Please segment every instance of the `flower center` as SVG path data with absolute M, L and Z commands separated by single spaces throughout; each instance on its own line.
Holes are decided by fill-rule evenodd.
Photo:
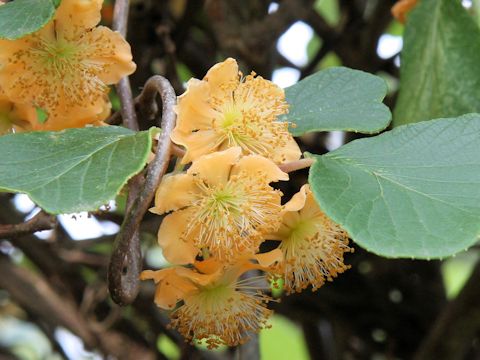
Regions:
M 316 230 L 314 221 L 310 220 L 301 219 L 290 228 L 290 235 L 288 239 L 288 241 L 292 242 L 296 242 L 300 241 L 305 238 L 311 236 L 315 233 Z
M 276 86 L 265 80 L 249 75 L 239 87 L 234 90 L 231 97 L 215 98 L 211 103 L 220 115 L 213 123 L 213 127 L 220 135 L 215 145 L 221 149 L 237 146 L 241 147 L 245 154 L 259 154 L 268 158 L 275 159 L 275 162 L 283 162 L 282 155 L 279 150 L 283 149 L 291 138 L 288 128 L 288 123 L 276 120 L 278 116 L 287 113 L 288 105 L 284 99 L 283 92 L 279 92 Z
M 314 291 L 322 286 L 327 280 L 330 281 L 339 274 L 348 269 L 343 260 L 343 253 L 353 251 L 348 245 L 348 236 L 335 224 L 324 216 L 323 217 L 308 219 L 301 219 L 296 223 L 289 226 L 289 235 L 281 241 L 280 247 L 284 252 L 286 264 L 285 267 L 285 288 L 287 293 L 300 292 L 311 284 Z
M 235 283 L 219 283 L 200 288 L 198 292 L 184 299 L 185 304 L 172 313 L 171 326 L 177 328 L 188 340 L 195 341 L 206 340 L 207 346 L 211 349 L 222 345 L 235 346 L 248 340 L 248 332 L 253 331 L 258 332 L 261 328 L 266 327 L 266 320 L 272 312 L 263 305 L 271 299 L 258 291 L 246 289 L 250 287 L 241 284 L 237 287 Z
M 265 231 L 272 231 L 279 225 L 280 201 L 280 193 L 272 188 L 267 184 L 263 184 L 260 179 L 242 172 L 230 177 L 227 183 L 210 186 L 200 179 L 197 180 L 196 184 L 203 194 L 193 205 L 192 217 L 184 237 L 195 235 L 196 245 L 200 248 L 206 248 L 216 256 L 220 258 L 228 258 L 235 253 L 254 248 L 256 243 Z
M 223 120 L 221 124 L 221 127 L 226 130 L 231 128 L 234 125 L 240 121 L 241 121 L 242 117 L 242 113 L 237 106 L 233 105 L 229 105 L 223 113 Z
M 75 55 L 76 51 L 75 47 L 70 44 L 63 41 L 58 40 L 51 43 L 46 43 L 44 49 L 42 49 L 45 53 L 47 59 L 54 62 L 59 60 L 62 61 L 66 60 L 67 61 Z
M 11 87 L 18 89 L 20 97 L 27 98 L 33 98 L 33 105 L 45 109 L 50 115 L 57 116 L 57 111 L 62 114 L 66 111 L 58 108 L 63 107 L 69 108 L 78 105 L 92 104 L 105 94 L 107 87 L 98 79 L 97 75 L 104 66 L 87 60 L 92 46 L 80 38 L 75 41 L 45 38 L 33 33 L 27 40 L 29 44 L 24 49 L 18 50 L 10 61 L 19 63 L 24 67 L 23 71 L 19 71 L 19 75 Z

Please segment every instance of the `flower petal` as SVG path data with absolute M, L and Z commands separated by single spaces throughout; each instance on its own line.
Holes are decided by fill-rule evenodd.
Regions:
M 189 133 L 196 130 L 211 129 L 212 127 L 212 121 L 218 114 L 209 103 L 210 95 L 210 86 L 207 82 L 193 78 L 188 81 L 187 86 L 187 90 L 185 93 L 178 97 L 178 104 L 175 109 L 177 116 L 177 123 L 175 129 L 176 130 Z
M 300 216 L 304 219 L 310 219 L 318 217 L 322 217 L 322 219 L 324 215 L 315 199 L 313 194 L 309 187 L 310 186 L 306 187 L 306 199 L 304 207 L 300 210 Z
M 281 250 L 277 248 L 273 250 L 266 253 L 260 254 L 255 255 L 254 258 L 258 261 L 259 265 L 263 267 L 263 268 L 267 268 L 276 262 L 280 262 L 283 261 L 283 254 Z
M 193 234 L 186 240 L 183 235 L 188 227 L 192 213 L 190 209 L 176 211 L 165 217 L 162 222 L 158 232 L 158 243 L 162 248 L 164 257 L 172 264 L 190 264 L 195 262 L 195 259 L 199 251 L 193 244 Z
M 212 153 L 218 150 L 218 146 L 222 139 L 220 134 L 213 130 L 200 130 L 196 132 L 188 133 L 177 131 L 173 131 L 171 135 L 171 140 L 175 143 L 186 147 L 186 152 L 182 160 L 182 164 L 186 164 L 206 154 Z
M 222 280 L 230 283 L 234 283 L 242 274 L 246 272 L 254 269 L 268 271 L 271 265 L 275 264 L 274 263 L 283 261 L 283 252 L 278 248 L 269 252 L 255 255 L 246 253 L 241 255 L 225 269 L 225 271 L 222 277 Z M 256 260 L 257 263 L 252 262 L 251 260 Z
M 205 180 L 210 185 L 222 184 L 227 182 L 233 165 L 237 162 L 241 154 L 241 148 L 237 147 L 234 147 L 226 150 L 203 156 L 194 162 L 187 172 L 189 174 L 194 174 L 203 180 Z
M 307 184 L 303 185 L 298 193 L 294 194 L 292 198 L 284 205 L 284 210 L 289 212 L 298 211 L 304 207 L 305 205 L 306 200 L 307 196 L 307 191 L 310 192 L 309 186 L 310 185 Z
M 104 26 L 99 26 L 82 36 L 80 41 L 80 45 L 85 45 L 85 55 L 90 61 L 95 63 L 99 66 L 103 66 L 102 71 L 98 73 L 98 78 L 107 85 L 116 84 L 123 77 L 131 74 L 135 71 L 136 66 L 132 59 L 132 55 L 130 46 L 118 32 L 114 32 L 110 29 Z
M 281 180 L 288 180 L 289 178 L 288 174 L 282 171 L 275 163 L 268 159 L 258 155 L 249 155 L 241 158 L 238 163 L 233 166 L 232 170 L 231 175 L 237 174 L 243 171 L 249 173 L 253 176 L 258 177 L 262 173 L 262 178 L 268 182 L 275 182 Z
M 239 85 L 239 72 L 238 65 L 235 59 L 231 58 L 227 58 L 226 60 L 213 66 L 207 73 L 204 78 L 210 85 L 211 96 L 218 98 L 231 98 L 233 90 Z
M 176 269 L 177 274 L 182 277 L 190 280 L 194 283 L 203 286 L 205 286 L 213 282 L 217 279 L 220 273 L 220 268 L 217 272 L 210 274 L 202 274 L 194 271 L 188 268 L 182 267 L 180 267 Z
M 81 128 L 88 124 L 98 125 L 110 115 L 111 111 L 111 103 L 106 99 L 99 98 L 91 107 L 83 107 L 75 106 L 60 112 L 50 115 L 44 123 L 41 123 L 37 121 L 32 122 L 32 129 L 39 131 L 56 131 L 68 128 Z M 61 113 L 65 114 L 62 117 Z
M 188 174 L 185 173 L 181 174 L 164 176 L 156 192 L 155 199 L 155 206 L 150 209 L 150 212 L 160 215 L 167 212 L 180 209 L 189 205 L 196 199 L 198 191 L 194 183 L 193 177 Z
M 93 28 L 100 22 L 101 16 L 100 10 L 101 11 L 103 0 L 62 0 L 57 10 L 55 17 L 55 26 L 58 36 L 67 40 Z
M 176 271 L 178 268 L 170 268 L 156 271 L 147 270 L 142 272 L 140 276 L 141 280 L 153 279 L 156 285 L 155 300 L 156 305 L 164 309 L 173 309 L 178 301 L 182 300 L 186 295 L 195 291 L 196 287 L 187 279 L 178 275 Z
M 284 147 L 276 149 L 276 152 L 273 159 L 274 162 L 279 164 L 292 161 L 295 161 L 301 158 L 302 153 L 297 143 L 291 135 Z
M 212 257 L 202 261 L 198 261 L 194 263 L 195 268 L 201 272 L 201 273 L 208 274 L 212 274 L 219 271 L 223 266 L 221 262 L 220 262 L 216 259 Z

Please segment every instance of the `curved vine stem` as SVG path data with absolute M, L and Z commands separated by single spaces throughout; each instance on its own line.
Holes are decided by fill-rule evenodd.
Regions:
M 171 154 L 171 145 L 170 134 L 175 125 L 176 115 L 173 109 L 176 102 L 176 95 L 169 81 L 163 77 L 157 75 L 148 80 L 138 100 L 140 114 L 152 118 L 159 118 L 156 97 L 159 93 L 162 100 L 161 132 L 155 156 L 148 166 L 145 180 L 141 189 L 126 214 L 120 230 L 116 238 L 109 266 L 108 277 L 109 289 L 113 300 L 120 305 L 132 303 L 139 291 L 139 276 L 142 266 L 139 242 L 136 235 L 141 221 L 149 206 L 154 196 L 155 191 L 167 169 Z

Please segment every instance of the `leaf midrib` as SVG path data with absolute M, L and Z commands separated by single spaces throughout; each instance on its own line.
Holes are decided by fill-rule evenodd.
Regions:
M 324 158 L 341 163 L 342 166 L 352 166 L 357 168 L 371 176 L 376 178 L 380 178 L 390 182 L 406 190 L 417 194 L 432 200 L 446 205 L 452 208 L 459 210 L 468 214 L 475 217 L 479 215 L 466 209 L 458 207 L 446 201 L 430 195 L 410 187 L 392 179 L 388 177 L 384 174 L 380 174 L 373 171 L 366 167 L 352 161 L 345 161 L 341 158 L 337 157 L 334 159 L 328 157 L 324 157 Z M 354 160 L 350 158 L 349 160 Z

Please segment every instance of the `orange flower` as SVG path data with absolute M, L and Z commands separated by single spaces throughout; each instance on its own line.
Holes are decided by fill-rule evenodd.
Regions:
M 221 345 L 233 346 L 243 343 L 248 340 L 248 332 L 257 332 L 262 328 L 266 327 L 266 322 L 272 311 L 264 306 L 271 298 L 262 293 L 261 289 L 266 289 L 260 284 L 265 282 L 265 276 L 256 277 L 243 280 L 239 280 L 240 275 L 250 270 L 257 269 L 265 270 L 276 261 L 281 261 L 282 253 L 278 249 L 268 253 L 251 257 L 256 263 L 245 257 L 239 259 L 232 265 L 225 268 L 222 264 L 212 259 L 194 263 L 195 268 L 175 267 L 157 271 L 144 271 L 141 275 L 142 280 L 153 279 L 157 286 L 155 296 L 155 301 L 158 306 L 165 309 L 173 309 L 179 301 L 183 300 L 183 304 L 171 313 L 172 320 L 170 325 L 175 328 L 187 339 L 191 341 L 198 341 L 205 340 L 209 348 L 215 348 Z
M 354 251 L 348 245 L 348 235 L 322 212 L 315 201 L 308 185 L 304 185 L 301 189 L 285 206 L 285 210 L 279 230 L 266 238 L 274 240 L 281 240 L 279 248 L 283 251 L 285 260 L 284 268 L 285 274 L 285 288 L 287 293 L 300 292 L 311 284 L 314 290 L 321 287 L 326 280 L 330 281 L 335 277 L 349 268 L 344 263 L 343 257 L 345 252 Z
M 188 83 L 188 90 L 178 99 L 177 114 L 177 125 L 171 136 L 172 140 L 176 143 L 185 146 L 187 151 L 183 159 L 183 164 L 194 160 L 203 155 L 235 146 L 240 146 L 244 154 L 258 154 L 273 160 L 276 164 L 299 159 L 301 154 L 298 146 L 288 131 L 288 123 L 276 120 L 278 116 L 287 113 L 288 107 L 283 90 L 274 84 L 254 74 L 241 78 L 236 61 L 230 58 L 212 67 L 203 80 L 191 79 Z
M 416 6 L 417 2 L 417 0 L 399 0 L 392 8 L 391 10 L 392 14 L 399 22 L 404 23 L 405 23 L 406 19 L 406 15 Z
M 135 69 L 128 43 L 117 33 L 103 26 L 95 27 L 100 20 L 101 0 L 63 0 L 58 8 L 53 20 L 37 32 L 16 40 L 0 40 L 0 85 L 11 101 L 25 103 L 44 109 L 49 115 L 45 127 L 56 129 L 81 126 L 105 119 L 106 110 L 109 110 L 107 97 L 108 85 L 116 83 L 124 76 L 132 73 Z
M 278 228 L 280 221 L 281 204 L 280 203 L 281 193 L 268 185 L 271 181 L 288 180 L 288 175 L 280 170 L 272 161 L 257 155 L 253 155 L 241 157 L 241 148 L 236 147 L 223 151 L 204 156 L 195 161 L 186 173 L 178 174 L 164 177 L 156 193 L 155 206 L 149 210 L 159 215 L 176 209 L 164 219 L 158 233 L 159 242 L 168 261 L 178 264 L 192 263 L 200 249 L 208 249 L 213 256 L 224 259 L 241 252 L 254 252 L 265 233 L 270 233 Z

